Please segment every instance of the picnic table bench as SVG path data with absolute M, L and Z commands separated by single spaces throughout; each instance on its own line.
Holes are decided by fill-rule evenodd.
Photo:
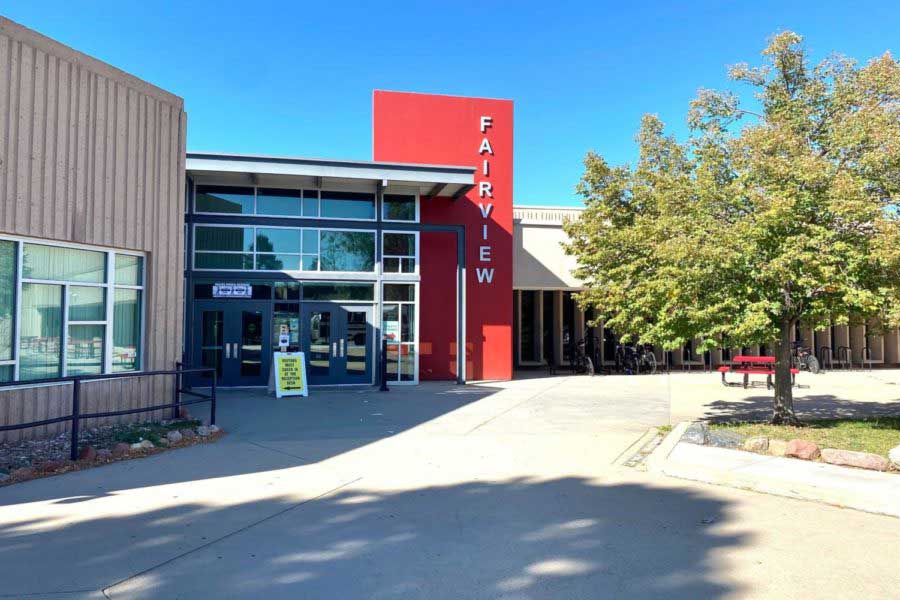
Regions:
M 723 385 L 729 386 L 733 385 L 726 380 L 726 373 L 735 373 L 743 375 L 743 387 L 747 389 L 750 375 L 766 375 L 766 379 L 767 389 L 773 387 L 772 377 L 775 372 L 775 365 L 776 359 L 772 356 L 752 356 L 738 355 L 731 360 L 732 364 L 720 366 L 717 370 L 720 372 Z M 796 375 L 800 370 L 796 368 L 790 368 L 791 384 L 796 385 Z

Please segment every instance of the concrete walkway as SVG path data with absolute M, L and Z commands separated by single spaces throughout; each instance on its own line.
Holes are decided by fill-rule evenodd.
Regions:
M 219 442 L 0 489 L 0 595 L 11 597 L 208 598 L 695 598 L 892 596 L 899 588 L 900 520 L 616 468 L 612 463 L 651 426 L 669 422 L 666 377 L 646 382 L 659 387 L 659 395 L 625 391 L 634 381 L 561 377 L 469 386 L 427 385 L 390 392 L 320 392 L 308 399 L 273 399 L 258 394 L 230 393 L 221 401 L 220 422 L 231 434 Z

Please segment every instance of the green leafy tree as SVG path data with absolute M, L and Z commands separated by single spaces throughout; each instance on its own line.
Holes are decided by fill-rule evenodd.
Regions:
M 592 151 L 584 158 L 585 171 L 577 189 L 587 206 L 580 218 L 565 225 L 571 240 L 566 249 L 578 259 L 577 273 L 587 288 L 577 296 L 582 307 L 593 307 L 609 327 L 625 338 L 673 349 L 700 338 L 702 349 L 770 343 L 775 348 L 776 366 L 773 422 L 795 422 L 790 381 L 791 333 L 797 322 L 817 328 L 858 319 L 893 325 L 900 318 L 900 65 L 888 52 L 861 67 L 838 55 L 811 67 L 800 35 L 786 31 L 773 37 L 763 53 L 764 66 L 735 65 L 729 71 L 732 80 L 756 90 L 748 109 L 735 93 L 700 90 L 687 115 L 692 135 L 683 144 L 667 134 L 657 116 L 644 116 L 637 138 L 640 154 L 635 166 L 613 166 Z

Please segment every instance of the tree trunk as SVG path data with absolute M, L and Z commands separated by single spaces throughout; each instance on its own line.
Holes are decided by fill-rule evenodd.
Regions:
M 775 375 L 774 385 L 775 389 L 772 424 L 798 424 L 799 422 L 794 412 L 792 393 L 792 382 L 790 370 L 792 366 L 792 352 L 791 333 L 793 329 L 794 320 L 786 317 L 781 323 L 779 339 L 775 347 L 776 352 Z

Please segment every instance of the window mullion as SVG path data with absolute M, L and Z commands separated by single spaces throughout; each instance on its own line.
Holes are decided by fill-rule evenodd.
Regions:
M 13 313 L 14 319 L 14 338 L 13 342 L 14 346 L 12 355 L 15 360 L 14 367 L 13 380 L 18 382 L 20 367 L 20 332 L 21 316 L 22 294 L 22 274 L 23 252 L 23 243 L 17 240 L 16 245 L 15 286 L 14 309 Z
M 67 377 L 68 333 L 69 322 L 68 315 L 69 293 L 69 284 L 64 284 L 61 291 L 63 295 L 61 304 L 62 306 L 62 332 L 60 338 L 60 356 L 61 364 L 60 371 L 61 377 Z
M 109 252 L 107 258 L 107 271 L 105 297 L 106 298 L 105 313 L 106 322 L 105 327 L 103 360 L 102 373 L 112 373 L 113 322 L 115 271 L 115 252 Z M 141 269 L 143 272 L 143 264 Z

